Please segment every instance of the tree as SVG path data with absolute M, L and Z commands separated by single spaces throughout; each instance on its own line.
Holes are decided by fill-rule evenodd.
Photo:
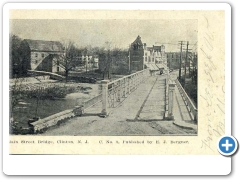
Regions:
M 18 37 L 18 36 L 14 34 L 10 34 L 9 39 L 9 53 L 10 69 L 10 78 L 20 75 L 19 74 L 20 60 L 19 58 L 20 54 L 19 49 L 22 39 Z
M 128 50 L 118 49 L 113 49 L 112 64 L 112 73 L 121 74 L 127 74 L 129 73 L 129 69 L 128 62 L 129 61 L 128 56 Z
M 118 47 L 111 48 L 111 44 L 110 42 L 106 42 L 106 47 L 103 49 L 99 49 L 99 54 L 98 52 L 99 60 L 99 67 L 103 74 L 103 79 L 111 79 L 111 75 L 114 73 L 122 74 L 127 73 L 128 69 L 128 51 L 117 48 Z
M 197 63 L 198 59 L 197 54 L 193 53 L 192 55 L 192 59 L 191 60 L 193 68 L 192 71 L 191 75 L 192 81 L 193 83 L 197 84 Z
M 75 67 L 77 63 L 76 60 L 77 60 L 76 57 L 78 56 L 78 52 L 76 47 L 75 46 L 73 42 L 70 41 L 66 43 L 62 43 L 64 44 L 64 53 L 60 55 L 56 55 L 53 61 L 54 65 L 56 65 L 63 69 L 64 71 L 66 83 L 68 80 L 69 72 Z

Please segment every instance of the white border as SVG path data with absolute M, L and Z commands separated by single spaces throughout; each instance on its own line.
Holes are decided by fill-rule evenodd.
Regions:
M 231 8 L 229 4 L 227 3 L 173 3 L 175 4 L 169 3 L 160 3 L 162 4 L 156 3 L 81 3 L 80 9 L 79 7 L 79 3 L 48 3 L 44 5 L 44 3 L 6 3 L 3 8 L 10 9 L 63 9 L 73 9 L 92 10 L 90 9 L 98 10 L 96 9 L 103 10 L 226 10 Z M 215 5 L 218 4 L 217 6 Z
M 222 156 L 163 156 L 159 155 L 137 156 L 109 156 L 105 155 L 101 156 L 95 155 L 81 155 L 77 156 L 71 155 L 31 155 L 27 156 L 21 155 L 9 155 L 8 140 L 8 127 L 8 121 L 3 121 L 3 173 L 10 175 L 67 175 L 122 175 L 120 174 L 129 175 L 204 175 L 228 175 L 231 171 L 231 158 L 227 158 Z M 231 57 L 231 7 L 225 3 L 217 4 L 212 3 L 204 4 L 200 3 L 190 4 L 174 4 L 142 3 L 137 4 L 129 3 L 116 3 L 112 4 L 106 3 L 98 3 L 93 4 L 89 3 L 80 4 L 82 9 L 113 9 L 118 10 L 122 9 L 161 10 L 173 10 L 217 10 L 221 9 L 226 11 L 226 34 L 225 38 L 226 44 L 226 52 L 225 56 L 226 62 L 226 70 L 225 74 L 226 86 L 225 85 L 226 99 L 226 134 L 231 134 L 231 124 L 230 120 L 231 114 L 231 65 L 230 61 Z M 8 60 L 8 35 L 9 31 L 8 10 L 10 9 L 75 9 L 77 8 L 76 4 L 58 4 L 48 3 L 47 5 L 38 3 L 32 4 L 14 3 L 16 4 L 6 4 L 3 8 L 3 53 L 4 51 L 3 59 Z M 4 61 L 3 78 L 3 117 L 8 117 L 9 97 L 8 92 L 8 61 Z

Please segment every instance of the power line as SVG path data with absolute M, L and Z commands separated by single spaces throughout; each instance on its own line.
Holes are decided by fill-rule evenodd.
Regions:
M 174 45 L 178 45 L 180 44 L 170 43 L 164 43 L 156 42 L 154 43 L 163 44 L 167 44 Z M 189 44 L 189 45 L 193 45 L 193 48 L 197 43 L 197 42 L 193 44 Z M 184 42 L 184 41 L 183 40 L 183 42 Z

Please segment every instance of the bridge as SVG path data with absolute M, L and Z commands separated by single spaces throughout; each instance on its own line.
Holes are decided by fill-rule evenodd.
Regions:
M 197 109 L 180 84 L 177 79 L 176 73 L 167 73 L 163 75 L 157 74 L 151 74 L 147 68 L 143 70 L 113 81 L 106 80 L 102 80 L 99 90 L 99 95 L 91 99 L 84 102 L 78 102 L 78 98 L 76 101 L 77 106 L 73 109 L 67 110 L 32 123 L 35 134 L 40 132 L 44 135 L 128 135 L 145 135 L 188 134 L 197 135 Z M 56 128 L 52 128 L 46 131 L 45 130 L 52 126 L 59 125 L 61 122 L 62 124 Z

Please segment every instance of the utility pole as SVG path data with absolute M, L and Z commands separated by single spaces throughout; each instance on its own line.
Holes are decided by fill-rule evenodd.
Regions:
M 129 56 L 128 62 L 128 66 L 129 74 L 131 74 L 130 63 L 130 53 L 131 43 L 129 46 L 129 54 L 128 58 Z
M 85 58 L 86 62 L 86 74 L 88 71 L 88 58 L 87 54 Z
M 180 57 L 179 70 L 179 82 L 181 79 L 181 71 L 182 57 L 182 51 L 183 41 L 180 41 L 180 46 L 181 44 L 180 51 Z
M 188 47 L 189 43 L 187 40 L 187 44 L 186 55 L 185 61 L 184 65 L 185 63 L 184 68 L 184 87 L 185 89 L 186 79 L 186 70 L 188 55 Z
M 168 56 L 167 61 L 169 67 L 169 71 L 171 69 L 171 65 L 172 57 L 171 59 L 172 55 L 171 50 L 169 54 L 170 55 L 166 55 Z
M 189 61 L 189 77 L 191 72 L 190 69 L 190 59 Z M 191 54 L 191 62 L 192 60 L 192 52 Z
M 185 89 L 186 79 L 186 70 L 188 59 L 188 51 L 192 49 L 190 49 L 188 48 L 189 44 L 189 41 L 187 41 L 187 48 L 183 50 L 186 50 L 186 56 L 185 61 L 184 65 L 185 63 L 184 72 L 184 87 Z M 190 64 L 190 62 L 188 63 Z M 189 66 L 190 69 L 190 65 Z M 189 71 L 190 73 L 190 70 Z M 190 74 L 189 73 L 189 75 L 190 75 Z

